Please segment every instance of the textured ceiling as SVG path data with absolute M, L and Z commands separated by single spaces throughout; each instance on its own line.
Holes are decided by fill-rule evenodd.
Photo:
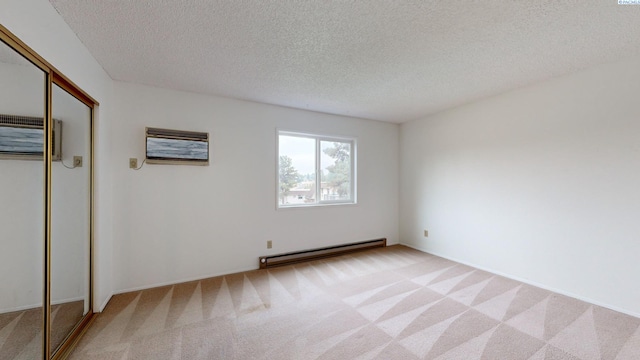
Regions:
M 395 122 L 403 122 L 477 99 L 598 64 L 640 54 L 640 6 L 618 5 L 616 0 L 532 0 L 528 1 L 486 0 L 429 1 L 355 0 L 349 1 L 179 0 L 49 0 L 112 79 L 338 114 Z

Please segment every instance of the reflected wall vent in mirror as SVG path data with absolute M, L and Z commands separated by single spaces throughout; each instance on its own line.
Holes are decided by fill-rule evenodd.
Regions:
M 0 114 L 0 159 L 43 160 L 44 134 L 44 122 L 43 118 Z M 52 148 L 53 152 L 52 156 L 52 160 L 57 161 L 61 160 L 62 121 L 54 119 L 52 133 L 53 133 Z
M 209 165 L 209 134 L 204 132 L 199 132 L 153 128 L 146 128 L 146 163 L 155 164 L 177 164 L 200 165 Z

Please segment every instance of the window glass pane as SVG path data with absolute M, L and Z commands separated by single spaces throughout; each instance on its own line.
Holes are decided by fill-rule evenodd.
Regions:
M 351 142 L 321 141 L 320 145 L 321 153 L 320 157 L 321 177 L 321 201 L 343 201 L 351 199 Z
M 313 204 L 317 202 L 316 195 L 316 154 L 316 140 L 312 138 L 282 135 L 279 135 L 279 201 L 281 206 L 292 205 L 296 205 Z

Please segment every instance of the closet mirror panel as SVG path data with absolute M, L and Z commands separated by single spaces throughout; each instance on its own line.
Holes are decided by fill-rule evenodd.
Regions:
M 45 92 L 46 74 L 0 40 L 0 360 L 42 358 L 43 324 L 43 286 L 44 282 L 43 267 L 45 237 L 44 230 L 44 188 L 45 180 L 43 156 L 44 144 Z
M 52 208 L 51 215 L 52 230 L 51 237 L 51 339 L 51 355 L 55 351 L 89 311 L 90 307 L 90 283 L 89 279 L 91 231 L 91 108 L 54 83 L 52 90 L 52 113 L 54 121 L 63 134 L 60 139 L 61 145 L 60 160 L 52 162 L 51 199 Z

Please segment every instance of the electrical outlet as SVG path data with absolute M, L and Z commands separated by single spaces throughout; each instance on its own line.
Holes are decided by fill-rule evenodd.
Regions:
M 428 230 L 424 230 L 424 237 L 428 237 Z
M 130 158 L 129 161 L 129 167 L 132 169 L 136 169 L 138 167 L 137 164 L 137 158 Z
M 82 167 L 83 165 L 83 157 L 81 156 L 74 156 L 73 159 L 73 166 L 76 167 Z
M 273 241 L 269 240 L 267 242 L 267 249 L 271 249 L 272 247 L 272 242 Z

